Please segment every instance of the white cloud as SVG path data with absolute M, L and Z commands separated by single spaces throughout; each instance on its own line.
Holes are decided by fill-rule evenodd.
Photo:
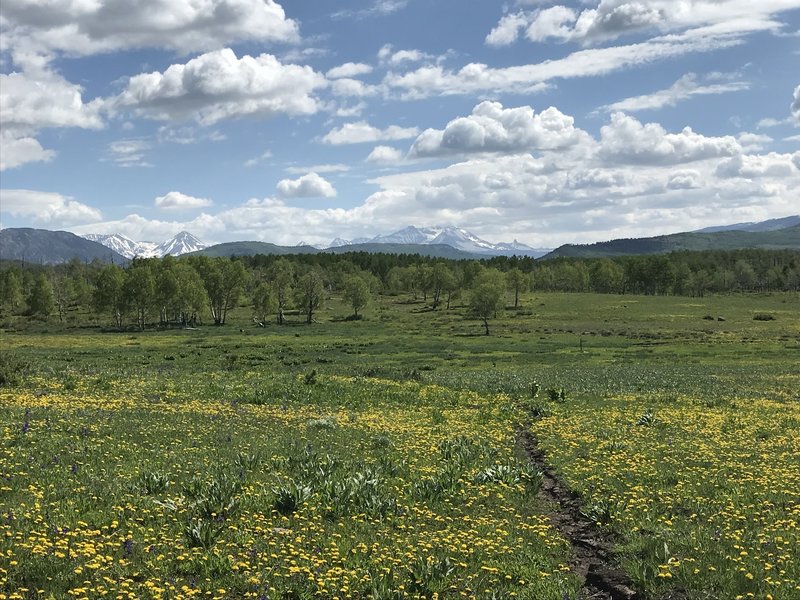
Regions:
M 47 162 L 53 159 L 55 152 L 51 150 L 44 149 L 38 141 L 34 138 L 29 136 L 19 135 L 15 136 L 10 132 L 3 130 L 0 133 L 0 171 L 17 167 L 28 163 L 37 162 Z
M 0 211 L 15 216 L 30 217 L 38 223 L 57 226 L 61 224 L 94 221 L 101 219 L 101 214 L 99 210 L 77 201 L 72 198 L 57 193 L 23 189 L 0 189 Z
M 791 114 L 794 121 L 796 125 L 800 126 L 800 84 L 795 88 L 794 93 L 793 102 L 790 108 Z
M 268 150 L 258 156 L 247 160 L 244 164 L 245 167 L 252 167 L 272 157 L 272 152 Z
M 179 121 L 193 119 L 204 125 L 210 125 L 225 119 L 251 116 L 270 117 L 278 114 L 305 115 L 316 113 L 320 107 L 318 101 L 313 95 L 314 91 L 327 85 L 325 78 L 308 66 L 284 65 L 272 55 L 264 54 L 257 57 L 245 56 L 239 59 L 230 48 L 200 55 L 184 64 L 174 64 L 164 71 L 137 75 L 130 79 L 126 88 L 113 102 L 118 110 L 130 110 L 153 119 Z
M 328 79 L 350 78 L 357 77 L 357 76 L 371 73 L 373 69 L 370 65 L 363 63 L 348 62 L 331 69 L 327 71 L 326 75 Z
M 762 134 L 756 134 L 748 132 L 743 132 L 738 135 L 737 139 L 741 145 L 744 152 L 747 153 L 755 152 L 763 150 L 765 146 L 769 145 L 774 141 L 772 137 Z
M 544 9 L 503 16 L 498 24 L 487 37 L 487 42 L 496 45 L 506 45 L 515 42 L 524 29 L 526 38 L 535 42 L 544 42 L 552 40 L 559 42 L 569 41 L 590 44 L 615 39 L 622 36 L 639 32 L 656 31 L 662 33 L 699 27 L 778 28 L 778 23 L 772 20 L 780 12 L 797 8 L 796 0 L 762 0 L 755 2 L 747 0 L 630 0 L 599 0 L 594 7 L 578 10 L 562 5 L 557 5 Z
M 570 30 L 569 25 L 575 21 L 576 17 L 576 13 L 571 9 L 564 6 L 557 5 L 540 11 L 532 20 L 527 28 L 526 37 L 532 40 L 541 41 L 550 38 L 565 40 L 570 38 Z
M 332 93 L 336 96 L 340 96 L 363 97 L 376 95 L 380 90 L 375 86 L 367 84 L 360 80 L 349 78 L 340 78 L 332 81 L 331 85 Z
M 656 123 L 643 124 L 634 118 L 621 113 L 614 113 L 611 117 L 611 123 L 601 128 L 601 142 L 600 155 L 606 160 L 613 163 L 636 164 L 659 164 L 666 165 L 692 162 L 706 159 L 730 156 L 740 153 L 742 149 L 738 141 L 732 136 L 716 137 L 707 137 L 693 132 L 691 128 L 686 128 L 678 134 L 667 133 L 663 127 Z
M 337 196 L 337 192 L 331 183 L 316 173 L 310 172 L 295 180 L 285 179 L 278 182 L 277 187 L 279 195 L 285 198 L 310 198 L 323 197 L 328 198 Z
M 153 204 L 158 208 L 164 210 L 189 210 L 211 206 L 212 202 L 207 199 L 190 196 L 177 191 L 171 191 L 163 196 L 156 197 Z
M 398 66 L 404 63 L 413 63 L 433 59 L 433 55 L 424 52 L 417 49 L 407 49 L 395 50 L 391 44 L 385 44 L 379 51 L 377 56 L 381 63 L 393 66 Z
M 2 151 L 0 161 L 0 170 L 17 167 L 30 162 L 50 161 L 55 155 L 55 151 L 44 149 L 35 137 L 42 129 L 74 127 L 88 129 L 99 129 L 103 127 L 101 112 L 102 103 L 99 99 L 88 103 L 83 103 L 81 87 L 67 81 L 59 75 L 43 67 L 29 72 L 15 72 L 0 75 L 0 114 Z
M 131 214 L 121 219 L 101 222 L 97 221 L 70 227 L 70 231 L 80 235 L 90 233 L 110 234 L 119 233 L 133 240 L 167 240 L 182 231 L 189 231 L 209 242 L 217 235 L 225 233 L 225 226 L 219 218 L 206 213 L 202 213 L 192 220 L 182 221 L 164 221 L 143 217 L 137 214 Z
M 765 155 L 749 155 L 743 154 L 737 155 L 719 164 L 715 172 L 718 177 L 729 178 L 757 179 L 766 177 L 771 178 L 779 178 L 790 177 L 798 174 L 793 161 L 797 155 L 782 154 L 772 152 Z
M 404 156 L 402 151 L 393 147 L 382 145 L 378 145 L 371 151 L 367 158 L 367 162 L 387 164 L 394 164 L 403 160 Z
M 497 47 L 509 45 L 517 40 L 521 30 L 528 26 L 529 22 L 529 17 L 523 13 L 511 13 L 503 16 L 499 22 L 486 37 L 485 41 L 488 45 Z
M 323 143 L 334 145 L 354 144 L 370 142 L 399 140 L 411 138 L 419 134 L 418 128 L 414 127 L 408 128 L 392 125 L 382 130 L 376 127 L 370 125 L 364 121 L 348 123 L 338 128 L 335 128 L 328 132 L 322 139 Z
M 141 0 L 134 2 L 127 0 L 106 0 L 99 2 L 80 0 L 64 0 L 33 2 L 26 0 L 3 0 L 2 31 L 17 60 L 25 53 L 59 52 L 73 56 L 78 56 L 134 48 L 154 47 L 172 49 L 182 53 L 215 50 L 239 41 L 268 42 L 295 42 L 299 40 L 298 26 L 293 20 L 287 19 L 282 7 L 272 0 Z
M 336 12 L 331 15 L 333 19 L 344 18 L 354 18 L 359 19 L 373 17 L 388 16 L 405 8 L 408 4 L 408 0 L 375 0 L 372 4 L 366 8 L 358 10 L 341 10 Z
M 458 70 L 450 70 L 438 65 L 427 65 L 412 71 L 401 73 L 389 72 L 384 79 L 384 85 L 406 99 L 418 99 L 435 95 L 476 94 L 491 92 L 505 92 L 534 93 L 548 88 L 548 82 L 559 79 L 600 76 L 692 53 L 707 52 L 742 44 L 744 32 L 694 30 L 680 35 L 669 35 L 630 45 L 588 49 L 575 52 L 563 58 L 543 61 L 539 63 L 508 67 L 491 67 L 481 63 L 471 63 Z
M 124 167 L 149 167 L 153 166 L 144 158 L 146 153 L 152 146 L 146 139 L 123 139 L 112 142 L 108 145 L 108 150 L 112 160 L 118 165 Z
M 675 106 L 680 102 L 701 95 L 714 95 L 750 89 L 750 84 L 745 81 L 730 81 L 719 83 L 701 83 L 696 73 L 688 73 L 682 77 L 670 87 L 653 93 L 624 99 L 602 108 L 611 112 L 616 111 L 634 112 L 645 110 L 656 110 L 668 106 Z
M 485 101 L 477 105 L 468 117 L 461 117 L 449 122 L 443 130 L 428 129 L 417 138 L 410 151 L 411 156 L 422 157 L 455 154 L 494 152 L 512 153 L 535 150 L 552 150 L 569 146 L 590 140 L 588 134 L 574 127 L 574 119 L 551 107 L 537 115 L 531 106 L 504 109 L 501 103 Z
M 304 174 L 312 172 L 317 173 L 340 173 L 350 171 L 350 166 L 343 164 L 320 164 L 306 167 L 300 166 L 291 166 L 284 169 L 287 173 L 294 174 Z

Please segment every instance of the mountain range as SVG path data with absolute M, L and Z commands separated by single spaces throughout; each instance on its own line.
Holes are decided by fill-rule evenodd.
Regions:
M 187 231 L 182 231 L 175 236 L 160 244 L 146 241 L 136 242 L 120 234 L 105 235 L 101 234 L 85 234 L 84 238 L 101 244 L 111 249 L 124 257 L 131 259 L 135 257 L 144 258 L 160 258 L 167 255 L 177 256 L 201 250 L 209 246 Z
M 340 248 L 350 246 L 360 246 L 366 244 L 382 244 L 445 245 L 467 253 L 489 255 L 510 255 L 538 257 L 548 253 L 551 249 L 534 248 L 516 241 L 511 242 L 491 243 L 466 230 L 460 228 L 443 226 L 418 228 L 413 226 L 409 226 L 390 234 L 377 236 L 372 238 L 360 238 L 350 241 L 339 238 L 333 240 L 328 248 Z
M 326 250 L 307 245 L 283 246 L 257 241 L 231 242 L 208 246 L 186 231 L 163 243 L 135 242 L 121 235 L 88 235 L 80 237 L 68 232 L 21 228 L 0 229 L 0 259 L 24 261 L 43 264 L 59 264 L 74 258 L 87 262 L 94 260 L 123 264 L 133 257 L 160 257 L 168 255 L 201 254 L 212 256 L 240 256 L 260 254 L 304 254 L 322 252 L 340 253 L 353 252 L 411 254 L 450 259 L 478 259 L 501 255 L 533 256 L 538 258 L 577 257 L 591 258 L 631 255 L 660 254 L 684 250 L 728 250 L 744 248 L 800 249 L 800 215 L 760 222 L 720 226 L 696 231 L 642 238 L 622 239 L 583 245 L 567 244 L 549 252 L 519 243 L 490 243 L 465 230 L 453 227 L 407 227 L 391 234 L 353 240 L 334 239 Z

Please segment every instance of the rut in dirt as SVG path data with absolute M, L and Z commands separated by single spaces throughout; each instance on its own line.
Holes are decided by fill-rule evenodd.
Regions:
M 544 475 L 538 498 L 554 508 L 548 515 L 552 524 L 573 547 L 574 557 L 572 564 L 573 571 L 584 580 L 584 586 L 578 600 L 642 600 L 643 596 L 635 590 L 632 582 L 626 573 L 615 566 L 616 560 L 613 541 L 610 535 L 604 532 L 592 521 L 581 512 L 582 504 L 580 497 L 563 483 L 547 463 L 535 437 L 527 428 L 520 428 L 518 433 L 519 441 L 531 461 Z

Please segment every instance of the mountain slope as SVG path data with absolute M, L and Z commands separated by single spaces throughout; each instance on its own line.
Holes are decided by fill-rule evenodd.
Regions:
M 722 226 L 708 227 L 697 231 L 696 233 L 709 233 L 734 230 L 737 231 L 762 232 L 779 230 L 800 225 L 800 215 L 796 215 L 780 218 L 767 220 L 760 222 L 751 222 Z
M 789 249 L 800 248 L 800 225 L 779 230 L 750 232 L 730 230 L 706 233 L 694 232 L 681 233 L 647 238 L 620 239 L 586 245 L 563 245 L 542 258 L 546 259 L 561 257 L 582 257 L 586 258 L 631 255 L 660 254 L 683 250 L 728 250 L 748 248 L 781 249 Z
M 230 242 L 213 245 L 191 253 L 194 255 L 201 255 L 213 257 L 253 256 L 258 254 L 271 255 L 305 254 L 321 252 L 321 251 L 310 246 L 279 246 L 271 243 L 252 241 L 246 241 L 244 242 Z
M 147 258 L 156 256 L 155 250 L 158 246 L 154 243 L 150 242 L 136 242 L 120 234 L 113 234 L 109 235 L 99 234 L 88 234 L 81 236 L 86 239 L 100 243 L 107 247 L 124 256 L 131 259 L 135 257 Z
M 86 239 L 71 233 L 63 231 L 55 231 L 27 228 L 11 228 L 0 230 L 0 260 L 23 260 L 27 262 L 43 264 L 60 264 L 76 258 L 84 262 L 89 262 L 96 259 L 106 263 L 124 264 L 128 262 L 127 258 L 100 243 Z
M 144 258 L 160 258 L 167 255 L 178 256 L 203 249 L 209 246 L 187 231 L 182 231 L 171 239 L 159 244 L 151 242 L 136 242 L 120 234 L 105 235 L 101 234 L 87 234 L 81 237 L 98 242 L 124 256 L 131 259 L 135 257 Z

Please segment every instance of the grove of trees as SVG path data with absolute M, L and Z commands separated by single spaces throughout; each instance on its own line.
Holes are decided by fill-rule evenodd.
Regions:
M 520 308 L 524 293 L 532 291 L 582 292 L 625 294 L 703 296 L 707 294 L 800 291 L 800 251 L 778 250 L 740 250 L 732 251 L 677 252 L 665 255 L 587 259 L 563 258 L 538 262 L 528 257 L 495 257 L 487 260 L 451 261 L 420 256 L 358 253 L 214 258 L 203 256 L 133 260 L 126 267 L 76 261 L 50 267 L 6 262 L 0 266 L 0 316 L 23 314 L 42 320 L 58 317 L 62 322 L 70 309 L 82 309 L 71 314 L 93 315 L 97 322 L 117 326 L 192 326 L 204 322 L 225 325 L 230 309 L 249 305 L 254 319 L 261 324 L 271 320 L 283 325 L 290 311 L 309 324 L 329 297 L 338 296 L 352 311 L 352 318 L 358 319 L 376 296 L 405 294 L 433 310 L 449 310 L 457 299 L 482 323 L 488 335 L 490 322 L 501 307 Z

